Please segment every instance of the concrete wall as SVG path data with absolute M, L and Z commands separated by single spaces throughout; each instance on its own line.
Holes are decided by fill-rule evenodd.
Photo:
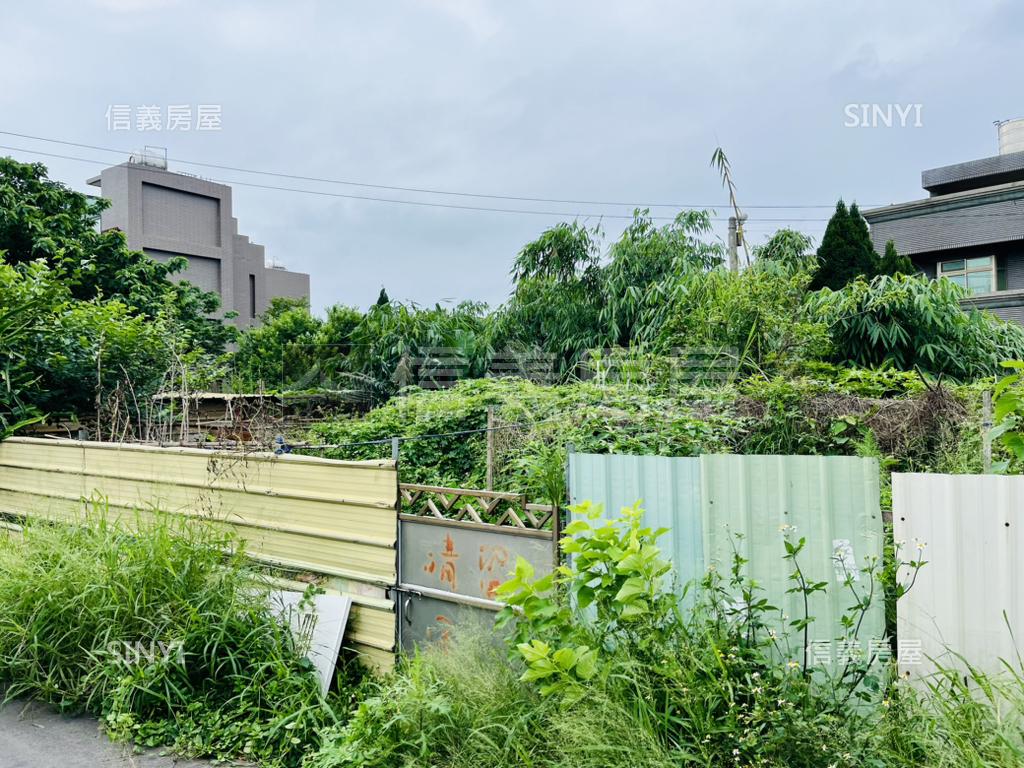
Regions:
M 1024 185 L 1015 185 L 1014 189 L 989 197 L 956 203 L 939 198 L 932 198 L 920 205 L 894 206 L 897 210 L 876 209 L 864 213 L 870 225 L 873 245 L 879 254 L 884 253 L 886 241 L 893 240 L 899 253 L 910 256 L 938 251 L 1008 242 L 1024 242 Z
M 102 195 L 111 201 L 111 207 L 102 214 L 102 229 L 116 228 L 125 233 L 129 247 L 144 251 L 156 260 L 165 261 L 173 256 L 185 256 L 190 266 L 176 278 L 185 279 L 203 289 L 220 293 L 223 312 L 233 311 L 238 313 L 234 323 L 242 329 L 256 324 L 275 295 L 309 299 L 309 275 L 266 266 L 263 246 L 253 243 L 238 231 L 238 223 L 232 214 L 232 192 L 229 186 L 143 164 L 127 163 L 106 169 L 89 183 L 101 187 Z

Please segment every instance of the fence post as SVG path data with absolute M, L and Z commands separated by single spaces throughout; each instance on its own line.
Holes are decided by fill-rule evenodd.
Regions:
M 571 502 L 570 489 L 570 463 L 571 457 L 575 452 L 575 448 L 574 444 L 570 442 L 566 446 L 565 484 L 564 497 L 564 504 L 556 504 L 553 511 L 552 526 L 554 559 L 554 563 L 556 570 L 561 564 L 561 554 L 560 547 L 562 506 L 566 506 Z
M 983 468 L 983 473 L 987 474 L 991 473 L 992 467 L 992 449 L 990 432 L 992 428 L 992 393 L 986 389 L 983 393 L 982 434 Z
M 405 604 L 405 596 L 401 589 L 402 579 L 402 526 L 400 518 L 401 510 L 401 480 L 399 472 L 400 439 L 394 435 L 391 440 L 391 448 L 392 458 L 395 463 L 397 492 L 395 515 L 395 586 L 391 591 L 391 595 L 394 602 L 395 624 L 394 640 L 397 654 L 402 652 L 404 640 L 404 629 L 403 625 L 407 608 Z
M 487 408 L 486 454 L 486 489 L 492 492 L 494 485 L 494 406 L 490 404 Z

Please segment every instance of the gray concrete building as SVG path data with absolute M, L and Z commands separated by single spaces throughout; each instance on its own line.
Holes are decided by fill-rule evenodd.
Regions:
M 258 324 L 258 318 L 275 296 L 309 298 L 310 275 L 267 265 L 263 246 L 252 242 L 238 230 L 238 223 L 232 212 L 232 191 L 230 187 L 194 176 L 167 170 L 166 159 L 140 152 L 125 163 L 105 169 L 87 183 L 100 187 L 102 196 L 112 202 L 101 218 L 101 229 L 117 228 L 124 233 L 130 248 L 143 251 L 160 262 L 181 255 L 188 260 L 188 268 L 177 276 L 205 290 L 220 293 L 223 310 L 238 312 L 234 324 L 243 329 Z
M 927 198 L 864 211 L 876 251 L 883 254 L 887 241 L 892 240 L 900 254 L 907 255 L 922 272 L 931 278 L 952 280 L 968 290 L 972 295 L 963 301 L 963 305 L 987 309 L 1004 318 L 1024 324 L 1024 118 L 998 123 L 999 155 L 927 170 L 922 172 L 922 187 L 930 194 Z

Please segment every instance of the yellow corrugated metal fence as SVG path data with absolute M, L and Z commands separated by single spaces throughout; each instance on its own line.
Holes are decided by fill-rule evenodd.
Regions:
M 250 556 L 278 566 L 328 575 L 330 590 L 352 596 L 353 608 L 347 639 L 376 666 L 390 666 L 395 642 L 395 611 L 387 590 L 396 583 L 398 481 L 396 464 L 391 460 L 347 462 L 305 456 L 222 452 L 199 449 L 27 438 L 13 438 L 0 443 L 0 512 L 16 515 L 36 515 L 65 520 L 81 513 L 83 499 L 104 498 L 113 516 L 156 508 L 168 512 L 209 519 L 232 528 L 247 544 Z

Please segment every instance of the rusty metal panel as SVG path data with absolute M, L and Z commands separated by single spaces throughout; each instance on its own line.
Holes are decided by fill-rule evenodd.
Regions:
M 442 639 L 455 624 L 493 622 L 493 613 L 501 607 L 494 599 L 495 589 L 511 575 L 518 557 L 522 557 L 532 564 L 538 578 L 551 572 L 554 566 L 552 533 L 429 518 L 416 518 L 403 515 L 400 524 L 400 588 L 402 593 L 400 614 L 402 645 L 409 650 L 419 643 Z
M 469 628 L 475 630 L 482 636 L 487 632 L 494 632 L 495 609 L 453 602 L 450 600 L 415 592 L 407 592 L 403 600 L 400 613 L 402 646 L 405 651 L 413 651 L 419 646 L 448 640 L 454 627 Z M 500 635 L 494 634 L 495 642 L 500 641 Z
M 518 556 L 532 563 L 538 577 L 550 572 L 553 566 L 553 553 L 550 535 L 528 536 L 510 529 L 474 527 L 403 518 L 401 540 L 402 583 L 415 585 L 475 598 L 493 599 L 495 589 L 512 573 Z
M 808 539 L 800 565 L 817 581 L 828 581 L 828 593 L 813 595 L 810 612 L 815 618 L 810 636 L 820 657 L 837 658 L 841 650 L 835 640 L 843 634 L 840 618 L 853 597 L 843 585 L 847 571 L 856 575 L 858 585 L 864 585 L 859 573 L 867 558 L 882 558 L 882 522 L 879 504 L 878 467 L 876 460 L 851 457 L 707 455 L 696 458 L 572 454 L 570 458 L 570 493 L 573 504 L 587 499 L 604 504 L 606 516 L 641 499 L 647 526 L 670 529 L 659 542 L 664 554 L 673 563 L 678 591 L 713 567 L 727 576 L 734 548 L 748 561 L 744 568 L 745 577 L 755 580 L 771 603 L 793 618 L 802 616 L 802 605 L 789 593 L 791 567 L 785 560 L 782 526 L 793 526 L 792 537 Z M 884 608 L 880 594 L 863 622 L 858 644 L 863 652 L 884 633 Z M 843 560 L 835 560 L 838 549 Z
M 83 500 L 100 499 L 112 517 L 127 517 L 152 509 L 196 517 L 230 529 L 245 541 L 251 557 L 283 567 L 326 574 L 341 579 L 355 600 L 353 637 L 359 647 L 387 653 L 394 649 L 396 629 L 393 603 L 384 597 L 384 588 L 396 584 L 397 505 L 398 499 L 397 471 L 393 461 L 348 462 L 293 455 L 227 453 L 190 448 L 173 448 L 25 438 L 13 438 L 0 444 L 0 511 L 17 515 L 34 514 L 56 519 L 73 519 L 82 513 Z
M 926 562 L 911 590 L 897 603 L 897 628 L 900 669 L 916 680 L 935 672 L 936 665 L 963 669 L 963 659 L 987 673 L 1002 671 L 1001 659 L 1018 667 L 1024 624 L 1024 477 L 1016 476 L 893 473 L 893 523 L 895 540 L 900 543 L 904 561 L 922 559 Z M 907 579 L 910 573 L 904 568 L 902 579 Z

